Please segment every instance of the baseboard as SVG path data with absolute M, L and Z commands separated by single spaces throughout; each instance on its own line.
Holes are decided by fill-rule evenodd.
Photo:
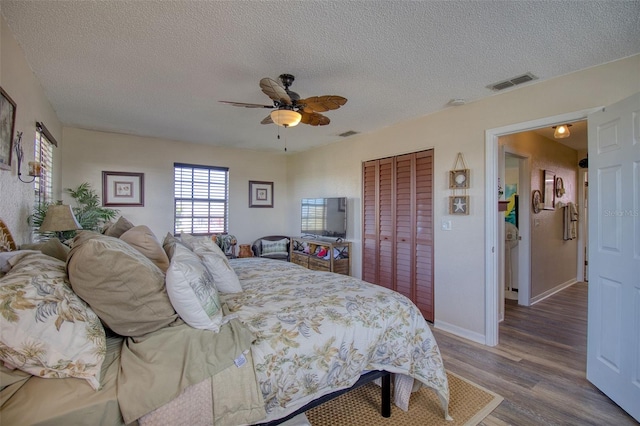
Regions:
M 441 321 L 436 320 L 434 323 L 434 327 L 438 329 L 472 341 L 485 345 L 486 341 L 485 335 L 457 326 Z
M 537 296 L 531 298 L 531 306 L 569 287 L 578 282 L 575 278 L 572 279 L 553 288 L 548 290 Z

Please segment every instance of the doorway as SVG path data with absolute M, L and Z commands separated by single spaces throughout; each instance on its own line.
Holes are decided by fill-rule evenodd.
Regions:
M 501 244 L 501 258 L 504 274 L 501 287 L 504 291 L 504 297 L 501 297 L 501 309 L 504 313 L 504 299 L 516 300 L 519 305 L 530 306 L 531 271 L 530 218 L 529 197 L 524 194 L 530 194 L 531 186 L 531 155 L 506 144 L 501 144 L 502 163 L 500 167 L 501 175 L 501 182 L 504 182 L 504 193 L 503 197 L 508 203 L 505 212 L 497 217 L 499 222 L 498 228 L 503 232 L 503 236 L 499 240 Z
M 498 139 L 501 136 L 549 127 L 559 124 L 585 120 L 589 114 L 598 110 L 599 108 L 590 109 L 507 126 L 488 130 L 485 135 L 485 150 L 486 154 L 485 163 L 486 176 L 485 187 L 485 227 L 486 231 L 485 250 L 485 345 L 494 346 L 498 344 L 499 336 L 500 304 L 503 303 L 501 287 L 503 281 L 501 276 L 502 256 L 500 250 L 503 246 L 500 240 L 504 238 L 504 234 L 501 230 L 501 223 L 499 213 L 496 207 L 498 203 L 498 194 L 496 188 L 500 174 L 500 149 Z M 527 206 L 527 210 L 529 205 L 529 196 L 527 196 Z

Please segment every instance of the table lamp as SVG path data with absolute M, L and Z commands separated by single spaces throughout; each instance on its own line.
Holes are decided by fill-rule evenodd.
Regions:
M 61 200 L 57 202 L 59 203 L 50 205 L 47 210 L 45 217 L 39 229 L 40 232 L 55 232 L 57 237 L 62 241 L 64 240 L 63 235 L 64 231 L 80 230 L 82 227 L 78 222 L 74 215 L 73 211 L 69 205 L 63 205 Z

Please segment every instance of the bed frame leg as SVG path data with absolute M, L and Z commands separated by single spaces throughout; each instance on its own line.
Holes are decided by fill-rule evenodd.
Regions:
M 381 385 L 382 383 L 381 392 L 381 416 L 387 418 L 391 417 L 391 374 L 387 373 L 381 377 Z

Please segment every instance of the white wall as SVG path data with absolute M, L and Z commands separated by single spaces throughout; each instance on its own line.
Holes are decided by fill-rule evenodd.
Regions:
M 288 159 L 290 195 L 295 199 L 305 196 L 343 195 L 349 197 L 349 239 L 355 242 L 352 271 L 355 276 L 361 276 L 361 163 L 366 160 L 431 148 L 435 149 L 434 203 L 435 227 L 435 324 L 482 341 L 485 334 L 484 283 L 485 238 L 484 199 L 485 130 L 610 104 L 627 97 L 640 90 L 640 54 L 632 57 L 517 89 L 472 103 L 394 125 L 372 134 L 363 134 L 311 151 L 297 154 Z M 457 152 L 462 152 L 470 171 L 470 216 L 449 216 L 447 210 L 447 198 L 450 194 L 447 184 L 447 173 L 453 167 Z M 441 231 L 440 224 L 444 219 L 452 221 L 452 231 Z
M 73 188 L 83 182 L 89 182 L 102 198 L 102 171 L 143 172 L 145 181 L 144 207 L 118 207 L 119 212 L 136 225 L 147 224 L 160 239 L 173 230 L 173 162 L 229 167 L 230 185 L 229 232 L 237 237 L 239 244 L 247 244 L 262 236 L 288 233 L 287 213 L 290 207 L 286 181 L 287 177 L 285 155 L 246 150 L 228 149 L 190 143 L 63 127 L 64 145 L 62 163 L 62 188 Z M 248 180 L 269 181 L 274 183 L 274 208 L 249 208 Z M 63 197 L 66 202 L 71 202 L 71 198 Z
M 24 164 L 22 168 L 23 177 L 27 178 L 28 171 L 26 162 L 34 160 L 35 121 L 39 121 L 44 123 L 61 145 L 61 125 L 39 82 L 24 58 L 24 54 L 14 38 L 2 16 L 0 14 L 0 85 L 16 104 L 16 112 L 15 131 L 23 131 L 22 145 L 24 152 Z M 32 212 L 34 200 L 33 191 L 33 185 L 20 182 L 17 177 L 17 160 L 12 152 L 11 170 L 0 170 L 0 217 L 7 225 L 18 244 L 28 242 L 30 234 L 26 219 Z M 58 161 L 60 150 L 54 149 L 54 161 Z M 55 176 L 60 176 L 58 167 L 54 171 Z M 59 186 L 59 180 L 53 184 Z

